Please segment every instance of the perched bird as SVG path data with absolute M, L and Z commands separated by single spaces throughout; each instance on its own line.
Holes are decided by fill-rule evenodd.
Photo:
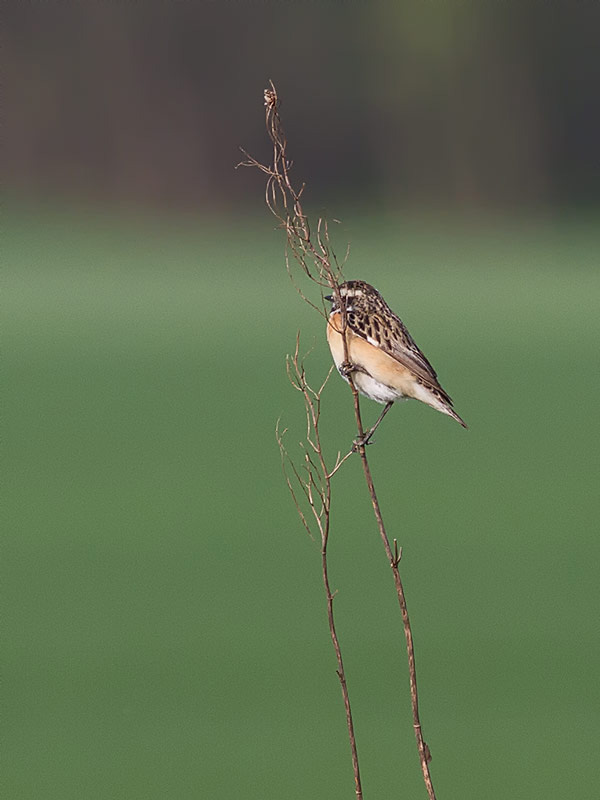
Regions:
M 358 392 L 386 406 L 378 420 L 364 438 L 363 443 L 367 442 L 387 412 L 395 401 L 414 398 L 451 417 L 466 428 L 466 424 L 452 407 L 452 400 L 439 383 L 435 370 L 413 340 L 400 318 L 391 310 L 379 292 L 366 282 L 354 280 L 340 284 L 339 289 L 346 316 L 347 360 L 344 351 L 342 317 L 339 301 L 332 295 L 326 297 L 332 304 L 327 326 L 327 339 L 336 367 L 347 382 L 350 374 Z

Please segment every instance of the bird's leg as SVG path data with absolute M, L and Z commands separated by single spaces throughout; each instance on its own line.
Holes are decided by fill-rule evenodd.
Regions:
M 363 436 L 359 438 L 354 441 L 354 445 L 357 447 L 363 446 L 369 444 L 372 436 L 375 432 L 377 428 L 393 404 L 393 401 L 389 401 L 385 406 L 379 417 L 375 423 Z

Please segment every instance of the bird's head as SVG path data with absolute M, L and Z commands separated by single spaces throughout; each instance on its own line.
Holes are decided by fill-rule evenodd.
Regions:
M 378 291 L 372 286 L 364 281 L 356 280 L 351 280 L 340 284 L 339 291 L 347 312 L 351 311 L 357 308 L 364 307 L 378 306 L 384 302 Z M 332 303 L 331 314 L 340 310 L 340 305 L 335 295 L 329 295 L 324 298 Z

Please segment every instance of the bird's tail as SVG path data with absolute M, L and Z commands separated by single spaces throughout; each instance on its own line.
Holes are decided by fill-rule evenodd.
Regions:
M 438 407 L 440 411 L 448 415 L 458 422 L 466 429 L 468 429 L 467 425 L 464 421 L 454 410 L 451 406 L 445 406 L 442 408 Z
M 451 397 L 438 385 L 428 384 L 417 384 L 416 390 L 413 396 L 435 409 L 449 416 L 455 420 L 467 430 L 468 427 L 462 418 L 453 410 Z

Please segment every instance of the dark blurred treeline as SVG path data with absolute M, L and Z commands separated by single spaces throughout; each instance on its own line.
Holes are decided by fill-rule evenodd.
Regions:
M 233 170 L 242 144 L 260 158 L 269 156 L 263 128 L 262 89 L 272 77 L 284 101 L 284 119 L 300 174 L 320 191 L 364 198 L 380 195 L 391 201 L 436 205 L 497 207 L 546 204 L 594 204 L 599 200 L 600 82 L 600 3 L 596 2 L 360 2 L 171 2 L 16 2 L 4 4 L 6 177 L 9 185 L 32 194 L 57 192 L 160 205 L 216 207 L 247 201 L 251 173 Z

